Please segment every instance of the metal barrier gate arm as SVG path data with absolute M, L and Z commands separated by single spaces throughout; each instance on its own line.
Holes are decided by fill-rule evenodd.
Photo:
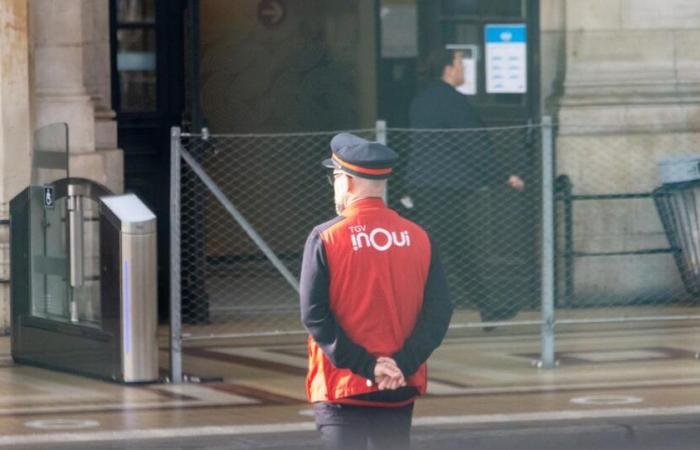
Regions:
M 191 155 L 185 149 L 180 149 L 180 155 L 204 184 L 227 211 L 242 228 L 294 290 L 299 293 L 299 282 L 292 274 L 252 226 L 218 187 Z

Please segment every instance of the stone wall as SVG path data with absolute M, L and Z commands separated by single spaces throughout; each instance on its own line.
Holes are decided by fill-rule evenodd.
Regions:
M 658 160 L 676 154 L 700 153 L 700 54 L 700 2 L 685 0 L 654 1 L 650 0 L 566 0 L 565 5 L 565 75 L 562 95 L 558 100 L 557 173 L 570 175 L 576 194 L 600 194 L 650 192 L 659 185 L 656 166 Z M 582 258 L 576 259 L 576 291 L 579 298 L 595 302 L 599 300 L 653 298 L 663 300 L 683 292 L 677 270 L 670 255 Z M 574 227 L 575 248 L 580 251 L 623 251 L 669 246 L 651 200 L 579 202 L 575 204 Z
M 0 4 L 0 157 L 0 219 L 7 219 L 9 214 L 8 202 L 31 182 L 32 137 L 34 130 L 51 123 L 66 122 L 70 128 L 71 175 L 92 179 L 119 193 L 123 190 L 123 156 L 117 145 L 115 114 L 111 109 L 110 85 L 109 32 L 109 0 L 3 0 Z M 0 279 L 9 279 L 9 229 L 0 224 Z M 0 283 L 0 333 L 9 330 L 9 285 Z
M 542 114 L 551 116 L 556 113 L 556 102 L 562 93 L 563 79 L 565 75 L 565 51 L 566 47 L 565 30 L 565 2 L 561 0 L 540 0 L 540 64 L 541 108 Z
M 31 129 L 29 103 L 29 66 L 27 0 L 8 0 L 0 2 L 0 190 L 0 219 L 9 219 L 9 200 L 26 186 L 29 182 L 30 165 L 29 158 Z M 9 227 L 0 224 L 0 279 L 9 279 Z M 0 333 L 8 332 L 10 324 L 9 284 L 0 284 Z
M 110 69 L 109 62 L 109 0 L 30 0 L 29 5 L 32 52 L 33 97 L 34 129 L 56 122 L 67 122 L 69 128 L 70 166 L 71 176 L 88 178 L 104 185 L 116 192 L 123 191 L 123 161 L 122 152 L 116 148 L 116 131 L 109 90 Z
M 299 2 L 286 2 L 286 15 L 280 24 L 266 27 L 259 18 L 258 0 L 238 0 L 235 5 L 225 0 L 201 0 L 201 61 L 202 101 L 211 132 L 291 132 L 374 127 L 376 94 L 374 40 L 374 11 L 371 2 L 349 2 L 314 0 Z

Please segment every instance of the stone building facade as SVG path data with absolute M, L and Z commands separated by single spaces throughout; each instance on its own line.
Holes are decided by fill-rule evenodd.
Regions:
M 576 194 L 614 194 L 650 192 L 661 184 L 656 167 L 659 161 L 670 156 L 700 154 L 700 46 L 700 3 L 687 0 L 671 0 L 663 2 L 647 0 L 568 0 L 559 4 L 558 18 L 562 31 L 563 55 L 555 65 L 562 70 L 561 90 L 555 95 L 553 111 L 559 125 L 556 141 L 557 173 L 570 176 Z M 630 299 L 639 298 L 662 301 L 683 292 L 678 272 L 670 254 L 581 258 L 576 261 L 576 296 L 591 302 L 605 302 L 614 297 Z M 586 201 L 574 206 L 574 244 L 577 252 L 618 252 L 669 247 L 651 199 Z
M 72 176 L 91 179 L 106 186 L 117 193 L 123 191 L 123 166 L 122 153 L 117 147 L 117 130 L 114 112 L 111 107 L 110 78 L 109 0 L 3 0 L 0 4 L 0 156 L 0 219 L 7 219 L 10 200 L 30 183 L 33 131 L 50 123 L 65 122 L 69 128 L 70 168 Z M 0 229 L 0 255 L 2 278 L 9 278 L 9 238 L 7 226 Z M 0 288 L 0 330 L 7 330 L 9 326 L 9 285 L 3 284 Z
M 541 111 L 554 117 L 559 126 L 556 143 L 558 173 L 569 175 L 578 193 L 648 192 L 657 185 L 656 160 L 679 151 L 700 153 L 692 144 L 700 141 L 700 2 L 694 0 L 539 0 L 539 23 Z M 119 193 L 125 188 L 123 154 L 117 147 L 117 124 L 111 102 L 110 0 L 2 0 L 0 8 L 0 219 L 8 219 L 8 201 L 30 183 L 32 134 L 38 127 L 55 122 L 67 122 L 70 129 L 71 174 L 92 179 Z M 357 118 L 347 118 L 348 123 L 371 124 L 377 119 L 375 61 L 364 65 L 357 62 L 376 57 L 376 25 L 375 9 L 362 0 L 352 12 L 352 3 L 338 1 L 336 20 L 326 23 L 325 32 L 337 32 L 338 41 L 352 36 L 352 48 L 343 43 L 331 48 L 347 66 L 341 75 L 333 74 L 352 95 L 329 84 L 328 77 L 320 76 L 319 81 L 336 96 L 357 97 Z M 601 293 L 667 292 L 678 288 L 678 274 L 669 255 L 655 257 L 583 261 L 577 268 L 577 293 L 594 298 Z M 615 248 L 623 250 L 667 245 L 657 217 L 633 202 L 611 208 L 608 214 L 593 216 L 582 210 L 574 217 L 576 247 L 587 251 Z M 201 24 L 203 67 L 218 65 L 211 58 L 231 57 L 225 40 L 229 34 L 236 39 L 255 39 L 255 28 L 242 35 L 250 23 L 243 21 L 244 28 L 227 29 Z M 255 14 L 256 2 L 246 1 L 244 9 L 234 10 L 227 1 L 201 0 L 202 12 L 236 22 L 245 11 Z M 0 278 L 8 278 L 8 227 L 0 227 Z M 0 330 L 9 328 L 9 289 L 6 283 L 0 286 Z M 253 56 L 237 49 L 238 60 L 229 62 L 230 73 L 241 73 L 260 83 L 243 62 Z M 229 79 L 218 80 L 209 73 L 202 77 L 204 95 L 227 87 Z M 313 47 L 301 53 L 284 47 L 297 64 L 314 61 Z M 283 100 L 294 107 L 293 97 L 284 87 L 285 74 L 277 77 Z M 315 37 L 316 25 L 290 20 L 290 24 Z M 626 263 L 629 275 L 622 283 L 610 268 Z M 245 104 L 254 100 L 224 93 L 220 98 Z M 359 28 L 337 17 L 355 17 L 366 25 Z M 273 43 L 260 41 L 251 48 L 266 52 Z M 213 102 L 204 105 L 205 111 L 216 111 L 227 106 Z M 285 36 L 287 42 L 303 42 L 307 35 Z M 342 104 L 329 117 L 346 117 Z M 289 11 L 305 9 L 289 1 Z M 272 132 L 276 126 L 268 120 L 264 125 Z M 283 68 L 286 63 L 281 59 L 274 63 Z M 397 2 L 416 5 L 416 0 Z M 255 119 L 242 115 L 240 121 Z

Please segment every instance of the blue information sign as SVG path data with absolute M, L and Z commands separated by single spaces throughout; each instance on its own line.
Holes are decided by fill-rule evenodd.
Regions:
M 487 93 L 525 93 L 527 89 L 527 29 L 525 24 L 490 24 L 485 26 L 485 47 L 486 89 Z

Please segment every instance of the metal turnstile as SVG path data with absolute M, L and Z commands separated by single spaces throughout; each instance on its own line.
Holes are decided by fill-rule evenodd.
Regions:
M 156 217 L 134 194 L 113 195 L 104 187 L 90 180 L 75 178 L 62 178 L 45 185 L 32 185 L 19 194 L 10 202 L 11 233 L 12 357 L 18 362 L 124 382 L 149 382 L 158 380 L 156 261 Z

